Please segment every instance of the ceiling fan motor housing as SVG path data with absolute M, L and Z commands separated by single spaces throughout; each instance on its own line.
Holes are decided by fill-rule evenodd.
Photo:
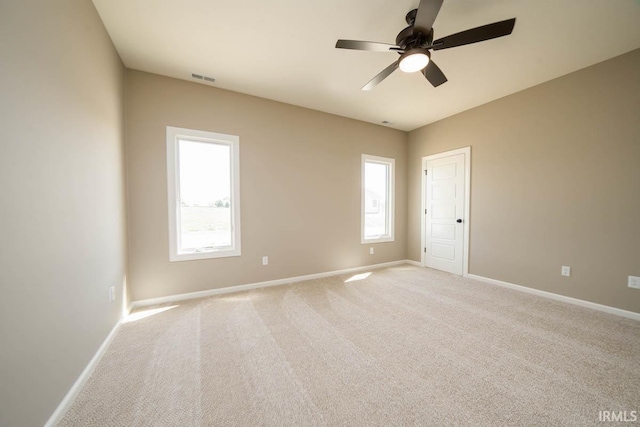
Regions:
M 424 34 L 420 32 L 414 31 L 413 21 L 412 19 L 410 25 L 401 31 L 396 38 L 396 45 L 401 47 L 406 50 L 412 48 L 430 46 L 433 41 L 434 32 L 432 27 L 428 34 Z M 413 13 L 414 17 L 417 10 L 413 10 L 407 14 L 407 19 L 408 21 L 409 15 Z

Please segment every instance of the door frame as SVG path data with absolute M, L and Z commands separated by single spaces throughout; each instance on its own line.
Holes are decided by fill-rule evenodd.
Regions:
M 420 216 L 421 220 L 421 265 L 426 268 L 426 258 L 425 254 L 426 242 L 426 216 L 425 212 L 426 206 L 426 175 L 425 173 L 428 160 L 429 161 L 459 154 L 464 154 L 465 164 L 464 170 L 465 174 L 464 210 L 463 229 L 463 277 L 469 275 L 469 241 L 470 219 L 470 196 L 471 174 L 471 146 L 435 154 L 422 157 L 421 182 L 421 212 Z

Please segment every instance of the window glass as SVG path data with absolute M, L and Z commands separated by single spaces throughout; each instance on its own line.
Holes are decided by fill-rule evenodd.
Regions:
M 393 231 L 394 201 L 394 159 L 380 157 L 362 154 L 362 233 L 361 237 L 362 243 L 393 241 L 394 237 Z
M 180 225 L 180 253 L 198 252 L 228 247 L 232 247 L 233 241 L 231 208 L 232 200 L 230 168 L 231 154 L 230 145 L 198 142 L 179 139 Z
M 376 163 L 367 161 L 365 164 L 365 183 L 364 187 L 365 195 L 365 203 L 364 232 L 366 240 L 389 234 L 388 233 L 387 209 L 389 164 Z

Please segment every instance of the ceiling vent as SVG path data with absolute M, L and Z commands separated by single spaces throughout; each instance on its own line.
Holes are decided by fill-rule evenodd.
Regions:
M 200 75 L 201 74 L 192 73 L 191 75 L 194 79 L 207 81 L 213 83 L 214 83 L 216 79 L 212 77 Z

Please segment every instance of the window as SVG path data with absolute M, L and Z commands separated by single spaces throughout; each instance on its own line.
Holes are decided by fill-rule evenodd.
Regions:
M 235 256 L 241 255 L 240 238 L 239 160 L 239 140 L 237 136 L 170 127 L 166 127 L 167 153 L 170 261 L 176 261 Z
M 395 159 L 380 157 L 362 154 L 362 222 L 361 243 L 384 242 L 394 241 L 393 219 L 394 211 L 394 171 Z

